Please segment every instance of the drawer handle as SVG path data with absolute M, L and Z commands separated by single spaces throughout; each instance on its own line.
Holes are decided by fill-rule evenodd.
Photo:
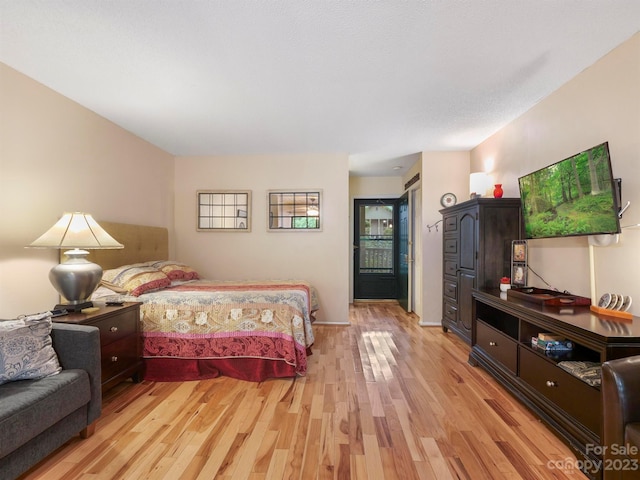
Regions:
M 547 387 L 556 387 L 558 386 L 557 382 L 549 380 L 546 383 Z
M 491 346 L 497 346 L 497 343 L 493 341 L 490 341 L 489 344 Z
M 116 332 L 118 331 L 118 327 L 116 326 L 112 326 L 110 329 L 111 332 Z
M 111 359 L 112 362 L 116 362 L 118 361 L 118 357 L 116 356 L 112 356 Z

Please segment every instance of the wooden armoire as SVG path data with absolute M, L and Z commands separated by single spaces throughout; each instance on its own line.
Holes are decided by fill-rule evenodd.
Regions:
M 473 288 L 498 288 L 502 276 L 510 277 L 511 241 L 521 239 L 521 202 L 519 198 L 486 198 L 480 197 L 440 210 L 443 217 L 443 313 L 442 324 L 444 331 L 452 330 L 468 343 L 471 344 L 472 314 L 472 298 L 471 293 Z

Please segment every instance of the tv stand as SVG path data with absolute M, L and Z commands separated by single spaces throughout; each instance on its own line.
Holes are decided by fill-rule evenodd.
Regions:
M 629 322 L 598 315 L 585 305 L 549 305 L 533 302 L 495 290 L 476 290 L 472 291 L 472 347 L 468 362 L 474 366 L 481 366 L 552 429 L 574 452 L 584 465 L 601 465 L 602 457 L 595 452 L 601 452 L 602 440 L 602 400 L 599 386 L 592 386 L 558 366 L 561 361 L 582 361 L 600 363 L 617 358 L 640 354 L 640 318 L 634 316 Z M 546 352 L 532 345 L 532 339 L 542 333 L 557 335 L 571 342 L 573 347 L 570 352 Z M 596 468 L 583 472 L 593 479 L 602 479 L 602 471 Z

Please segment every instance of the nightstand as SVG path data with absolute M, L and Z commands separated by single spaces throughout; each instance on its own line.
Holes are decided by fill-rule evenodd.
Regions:
M 54 321 L 60 323 L 90 325 L 98 327 L 100 331 L 102 382 L 102 393 L 130 377 L 137 383 L 142 379 L 143 371 L 143 363 L 141 354 L 140 303 L 126 303 L 122 306 L 101 306 L 99 310 L 93 313 L 85 314 L 78 312 L 59 317 L 55 317 Z

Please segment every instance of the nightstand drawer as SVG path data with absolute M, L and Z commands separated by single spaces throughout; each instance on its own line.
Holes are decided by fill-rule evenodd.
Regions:
M 136 311 L 132 310 L 116 315 L 111 316 L 94 323 L 100 329 L 101 343 L 103 347 L 111 343 L 119 340 L 125 337 L 136 334 L 137 328 L 138 315 Z
M 101 354 L 102 382 L 104 383 L 131 366 L 135 365 L 139 360 L 137 353 L 137 344 L 138 340 L 136 335 L 134 334 L 102 347 Z
M 494 359 L 498 361 L 513 373 L 517 374 L 518 356 L 518 345 L 516 341 L 503 333 L 480 321 L 477 321 L 476 332 L 476 344 L 482 348 L 489 355 Z
M 542 357 L 529 349 L 520 346 L 520 378 L 566 412 L 572 412 L 572 416 L 589 429 L 599 435 L 601 432 L 602 404 L 600 391 L 568 373 L 563 370 L 554 363 Z
M 103 393 L 121 381 L 131 378 L 136 382 L 141 380 L 144 366 L 141 354 L 142 349 L 139 317 L 140 313 L 140 304 L 136 302 L 128 302 L 121 306 L 103 306 L 99 310 L 87 314 L 79 312 L 72 313 L 66 316 L 56 318 L 57 322 L 73 324 L 90 325 L 97 327 L 100 331 L 101 359 L 102 376 L 101 380 Z

